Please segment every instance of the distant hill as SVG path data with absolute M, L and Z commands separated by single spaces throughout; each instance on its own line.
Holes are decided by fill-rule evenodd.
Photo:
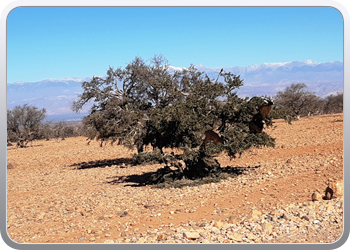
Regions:
M 72 113 L 70 114 L 65 114 L 51 115 L 47 115 L 44 121 L 49 121 L 53 123 L 56 123 L 62 121 L 66 123 L 79 123 L 81 122 L 83 117 L 88 115 L 88 113 Z
M 343 63 L 339 61 L 323 63 L 317 63 L 309 60 L 302 62 L 272 63 L 266 63 L 259 65 L 253 65 L 245 67 L 223 67 L 224 70 L 241 76 L 244 81 L 244 86 L 238 90 L 238 95 L 243 96 L 257 96 L 266 95 L 273 96 L 279 91 L 283 90 L 292 83 L 297 83 L 304 82 L 308 87 L 308 89 L 323 97 L 336 92 L 343 91 Z M 7 108 L 10 109 L 17 105 L 22 105 L 26 103 L 33 105 L 39 108 L 46 108 L 48 115 L 59 120 L 70 119 L 80 119 L 83 114 L 76 114 L 71 110 L 70 105 L 72 101 L 77 100 L 77 94 L 82 93 L 81 84 L 83 81 L 87 81 L 91 78 L 64 78 L 62 79 L 49 79 L 38 82 L 16 82 L 7 84 Z M 213 79 L 216 79 L 221 68 L 209 68 L 200 64 L 195 67 Z M 182 68 L 170 66 L 170 70 L 181 70 Z M 88 111 L 89 107 L 87 107 L 81 112 L 85 115 Z
M 309 60 L 302 62 L 272 63 L 266 63 L 259 65 L 253 65 L 245 67 L 222 67 L 226 72 L 230 72 L 241 76 L 241 79 L 244 79 L 244 85 L 239 89 L 238 94 L 241 96 L 248 96 L 265 95 L 274 96 L 279 91 L 283 91 L 286 87 L 293 83 L 305 83 L 308 87 L 308 89 L 314 92 L 319 96 L 324 97 L 335 92 L 343 91 L 343 63 L 339 61 L 323 63 L 317 63 Z M 197 69 L 207 74 L 211 78 L 216 79 L 221 68 L 208 68 L 202 65 L 196 65 Z
M 57 120 L 57 117 L 62 117 L 58 120 L 64 120 L 64 116 L 59 116 L 70 114 L 69 118 L 74 119 L 74 117 L 80 117 L 82 116 L 73 112 L 70 107 L 72 101 L 77 100 L 77 94 L 82 93 L 81 82 L 91 79 L 89 78 L 65 78 L 63 79 L 50 79 L 37 82 L 16 82 L 11 84 L 7 84 L 7 108 L 10 109 L 17 105 L 22 105 L 27 103 L 35 106 L 39 108 L 46 108 L 48 116 L 52 116 L 53 120 Z M 85 108 L 81 113 L 86 113 L 89 108 Z

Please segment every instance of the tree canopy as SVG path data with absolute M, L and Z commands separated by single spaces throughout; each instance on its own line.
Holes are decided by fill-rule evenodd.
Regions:
M 290 86 L 286 87 L 284 91 L 278 92 L 275 98 L 276 105 L 281 106 L 285 109 L 287 113 L 293 114 L 299 117 L 302 116 L 308 115 L 309 113 L 313 113 L 317 111 L 322 107 L 322 103 L 321 98 L 316 95 L 312 92 L 308 90 L 305 83 L 297 83 L 295 84 L 291 84 Z
M 82 83 L 83 92 L 79 97 L 77 101 L 72 104 L 73 110 L 78 111 L 88 102 L 93 102 L 92 107 L 88 116 L 84 118 L 84 124 L 89 133 L 89 138 L 104 141 L 108 140 L 112 142 L 122 139 L 127 147 L 137 147 L 139 154 L 142 154 L 144 146 L 150 144 L 163 154 L 163 148 L 181 148 L 184 152 L 180 157 L 185 163 L 187 167 L 195 165 L 200 161 L 211 159 L 212 149 L 217 148 L 216 152 L 226 151 L 230 156 L 234 157 L 251 147 L 268 146 L 274 146 L 274 139 L 265 133 L 255 134 L 249 133 L 249 123 L 256 112 L 256 107 L 265 101 L 263 97 L 241 98 L 236 93 L 243 84 L 243 80 L 238 76 L 222 70 L 216 79 L 212 79 L 200 72 L 192 65 L 180 71 L 173 70 L 163 56 L 154 56 L 148 63 L 137 57 L 123 69 L 110 67 L 106 77 L 94 77 L 89 81 Z M 201 147 L 205 130 L 219 130 L 225 144 Z
M 36 107 L 27 104 L 15 107 L 11 110 L 7 109 L 7 136 L 8 141 L 17 142 L 18 146 L 25 147 L 28 143 L 30 141 L 39 137 L 40 130 L 40 126 L 42 122 L 46 116 L 46 110 L 44 109 L 40 110 Z

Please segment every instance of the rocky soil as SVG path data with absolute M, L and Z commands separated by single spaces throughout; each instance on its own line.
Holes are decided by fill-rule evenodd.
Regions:
M 276 138 L 276 148 L 255 148 L 243 153 L 242 157 L 230 160 L 224 153 L 216 157 L 224 168 L 228 166 L 240 171 L 239 175 L 219 182 L 190 187 L 161 189 L 150 186 L 139 186 L 140 181 L 163 166 L 159 164 L 142 165 L 136 166 L 131 165 L 131 157 L 134 152 L 117 145 L 100 147 L 98 142 L 92 141 L 89 146 L 83 137 L 71 138 L 61 141 L 35 141 L 31 147 L 23 148 L 8 147 L 7 156 L 7 228 L 9 236 L 13 241 L 21 243 L 209 243 L 329 243 L 337 241 L 343 233 L 343 199 L 340 193 L 330 200 L 321 199 L 329 182 L 335 183 L 343 180 L 343 114 L 336 114 L 303 118 L 290 125 L 281 120 L 275 121 L 275 127 L 265 131 Z

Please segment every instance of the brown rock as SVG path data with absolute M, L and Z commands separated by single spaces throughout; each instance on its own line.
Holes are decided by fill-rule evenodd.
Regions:
M 158 241 L 164 239 L 165 237 L 165 235 L 163 234 L 159 234 L 157 237 L 157 239 Z
M 228 219 L 228 223 L 233 224 L 237 223 L 235 222 L 237 221 L 235 216 L 230 216 Z
M 123 211 L 118 211 L 117 214 L 118 215 L 121 217 L 124 217 L 128 215 L 128 212 L 127 211 L 121 212 Z
M 323 198 L 322 194 L 321 194 L 318 192 L 314 192 L 311 196 L 312 201 L 321 201 Z
M 343 180 L 334 180 L 330 179 L 328 183 L 328 186 L 325 191 L 325 199 L 329 200 L 332 199 L 341 199 L 343 196 Z
M 303 219 L 307 221 L 311 220 L 305 215 L 300 218 Z
M 325 191 L 325 195 L 324 199 L 326 200 L 330 200 L 334 197 L 333 196 L 334 191 L 329 187 L 327 187 Z
M 10 163 L 7 164 L 7 169 L 13 169 L 14 167 L 14 165 Z

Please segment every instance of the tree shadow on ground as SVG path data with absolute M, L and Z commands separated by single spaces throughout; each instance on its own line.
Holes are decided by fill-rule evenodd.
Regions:
M 22 149 L 28 148 L 39 147 L 43 147 L 43 146 L 42 144 L 36 145 L 29 145 L 21 147 L 16 145 L 17 144 L 13 144 L 11 145 L 7 145 L 7 150 L 11 150 Z
M 192 180 L 184 178 L 177 180 L 168 181 L 163 183 L 152 184 L 150 181 L 154 175 L 156 175 L 159 170 L 155 172 L 147 172 L 139 175 L 135 174 L 127 176 L 116 176 L 106 178 L 110 180 L 105 183 L 115 185 L 115 184 L 126 183 L 125 187 L 126 186 L 137 187 L 149 185 L 159 188 L 180 188 L 184 186 L 196 186 L 205 184 L 209 183 L 218 182 L 223 179 L 230 177 L 235 177 L 244 173 L 248 171 L 255 171 L 255 169 L 260 167 L 260 165 L 257 166 L 239 167 L 235 167 L 229 166 L 221 168 L 221 171 L 217 175 L 194 179 Z
M 109 159 L 93 161 L 77 163 L 70 165 L 70 167 L 74 167 L 74 169 L 78 169 L 80 170 L 84 169 L 99 168 L 112 167 L 110 166 L 116 165 L 122 167 L 128 167 L 125 165 L 132 165 L 133 163 L 132 159 L 130 158 L 118 158 L 114 159 Z

